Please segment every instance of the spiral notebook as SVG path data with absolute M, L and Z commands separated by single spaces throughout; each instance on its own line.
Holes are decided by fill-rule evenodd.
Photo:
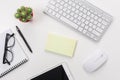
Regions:
M 9 66 L 6 62 L 6 64 L 3 64 L 3 56 L 5 53 L 4 54 L 5 50 L 5 46 L 6 38 L 6 34 L 13 34 L 12 29 L 11 31 L 10 29 L 6 31 L 1 34 L 0 35 L 0 79 L 2 77 L 13 70 L 14 69 L 27 62 L 28 60 L 28 58 L 21 46 L 17 39 L 16 39 L 15 34 L 13 38 L 15 39 L 10 38 L 11 37 L 7 37 L 11 39 L 9 39 L 8 43 L 9 47 L 8 45 L 8 48 L 11 47 L 10 45 L 13 45 L 13 43 L 14 41 L 14 45 L 13 47 L 9 49 L 7 49 L 11 51 L 7 51 L 7 55 L 6 58 L 9 59 L 11 60 L 9 61 L 11 61 Z M 13 41 L 11 40 L 15 40 Z M 12 55 L 11 53 L 12 51 Z

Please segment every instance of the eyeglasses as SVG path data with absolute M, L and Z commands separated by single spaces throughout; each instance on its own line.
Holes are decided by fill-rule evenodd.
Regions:
M 6 62 L 9 66 L 13 60 L 14 55 L 13 54 L 12 48 L 13 48 L 15 44 L 15 40 L 14 33 L 12 34 L 6 33 L 5 44 L 4 53 L 3 60 L 3 64 L 6 64 Z

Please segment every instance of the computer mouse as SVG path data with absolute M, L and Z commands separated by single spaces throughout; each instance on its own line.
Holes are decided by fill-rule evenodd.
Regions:
M 107 62 L 108 57 L 107 54 L 102 50 L 98 49 L 94 51 L 93 55 L 89 56 L 84 62 L 83 65 L 83 69 L 84 67 L 85 71 L 89 72 L 93 72 L 97 70 L 101 67 L 102 67 L 105 62 Z

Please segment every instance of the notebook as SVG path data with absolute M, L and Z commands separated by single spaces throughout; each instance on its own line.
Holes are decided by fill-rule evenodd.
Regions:
M 57 54 L 66 55 L 64 56 L 72 57 L 75 49 L 77 40 L 66 37 L 65 37 L 58 35 L 53 34 L 49 34 L 48 36 L 47 43 L 45 49 L 45 50 L 56 53 Z
M 15 37 L 15 36 L 14 34 L 14 39 L 10 39 L 8 40 L 11 42 L 9 42 L 9 46 L 7 47 L 12 47 L 10 45 L 14 43 L 13 42 L 12 40 L 14 40 L 15 43 L 13 47 L 9 49 L 11 50 L 10 51 L 7 52 L 9 53 L 7 55 L 8 60 L 10 56 L 11 58 L 11 56 L 10 52 L 11 51 L 12 53 L 12 59 L 10 63 L 10 65 L 6 64 L 3 64 L 3 57 L 5 50 L 3 49 L 5 49 L 6 35 L 7 34 L 13 34 L 12 29 L 11 31 L 10 29 L 6 31 L 1 34 L 0 35 L 0 78 L 3 77 L 3 76 L 11 71 L 16 68 L 28 61 L 28 58 L 24 52 L 21 46 L 18 41 Z

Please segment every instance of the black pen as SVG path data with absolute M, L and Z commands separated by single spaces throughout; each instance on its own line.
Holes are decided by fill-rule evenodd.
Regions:
M 32 54 L 32 51 L 28 43 L 22 33 L 18 27 L 17 25 L 16 28 L 16 29 L 19 34 L 22 38 L 26 45 Z

